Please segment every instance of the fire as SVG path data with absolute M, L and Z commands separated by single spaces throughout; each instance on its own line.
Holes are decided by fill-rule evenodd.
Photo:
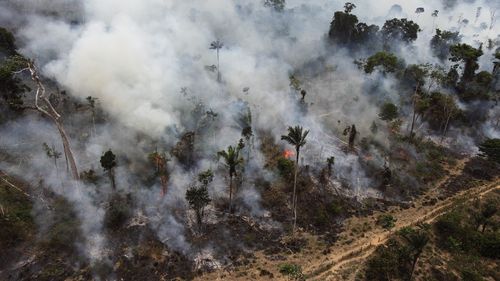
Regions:
M 295 152 L 293 150 L 289 150 L 287 149 L 283 152 L 283 156 L 288 159 L 293 157 L 294 155 L 295 157 Z
M 374 157 L 370 154 L 367 154 L 364 158 L 365 161 L 369 161 L 373 160 Z

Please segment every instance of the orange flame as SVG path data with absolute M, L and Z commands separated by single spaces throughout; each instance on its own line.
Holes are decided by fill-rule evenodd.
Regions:
M 365 156 L 364 159 L 365 161 L 369 161 L 373 160 L 373 156 L 370 154 L 369 154 Z
M 285 151 L 284 149 L 283 156 L 284 157 L 288 159 L 293 157 L 294 155 L 295 157 L 295 152 L 292 150 L 290 150 L 286 149 Z

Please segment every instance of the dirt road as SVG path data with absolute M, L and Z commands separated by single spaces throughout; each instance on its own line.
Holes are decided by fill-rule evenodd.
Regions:
M 308 267 L 306 272 L 310 280 L 346 280 L 346 276 L 352 276 L 356 274 L 349 274 L 349 269 L 350 265 L 359 265 L 374 252 L 377 246 L 384 244 L 392 234 L 402 228 L 422 223 L 431 223 L 437 218 L 451 210 L 458 202 L 466 202 L 481 197 L 490 192 L 500 188 L 500 180 L 497 179 L 492 182 L 465 190 L 445 199 L 430 206 L 423 205 L 422 199 L 431 195 L 436 195 L 442 185 L 450 178 L 457 175 L 462 171 L 464 163 L 462 162 L 451 171 L 449 175 L 436 184 L 436 188 L 429 190 L 426 195 L 415 201 L 415 207 L 404 210 L 394 210 L 390 213 L 397 220 L 394 228 L 388 231 L 374 225 L 375 218 L 371 217 L 369 222 L 366 218 L 355 218 L 350 220 L 347 224 L 346 230 L 352 229 L 356 225 L 363 223 L 370 223 L 373 229 L 364 232 L 360 238 L 356 238 L 354 243 L 348 245 L 342 244 L 335 246 L 331 249 L 331 255 L 327 258 L 327 262 L 319 262 Z

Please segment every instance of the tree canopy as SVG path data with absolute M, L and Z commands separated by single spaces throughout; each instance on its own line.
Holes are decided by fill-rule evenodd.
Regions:
M 391 40 L 401 40 L 408 43 L 412 42 L 416 40 L 418 36 L 418 32 L 421 32 L 420 28 L 418 24 L 410 20 L 404 19 L 406 18 L 400 19 L 395 18 L 390 20 L 386 21 L 382 29 L 382 33 L 386 41 Z
M 463 82 L 471 81 L 474 78 L 476 69 L 479 69 L 479 65 L 477 62 L 479 57 L 483 55 L 483 52 L 481 48 L 477 49 L 467 44 L 457 44 L 450 47 L 450 55 L 451 53 L 450 61 L 455 62 L 462 62 L 464 63 L 462 79 Z
M 108 151 L 104 153 L 100 160 L 101 166 L 102 166 L 104 170 L 108 171 L 112 169 L 117 166 L 116 157 L 116 155 L 110 150 L 108 150 Z
M 493 139 L 488 139 L 478 146 L 481 153 L 480 155 L 487 158 L 492 161 L 497 162 L 495 163 L 500 163 L 500 139 L 495 138 Z
M 398 109 L 396 105 L 390 102 L 387 102 L 382 106 L 379 114 L 379 118 L 382 120 L 387 121 L 391 121 L 397 118 L 398 116 Z
M 436 29 L 436 33 L 430 41 L 430 45 L 433 52 L 436 57 L 443 61 L 449 58 L 450 52 L 450 46 L 452 46 L 460 43 L 461 37 L 458 32 L 453 32 L 444 30 Z
M 0 27 L 0 52 L 2 52 L 9 56 L 12 55 L 16 54 L 16 48 L 14 35 L 6 29 L 2 27 Z
M 399 67 L 399 62 L 397 57 L 393 54 L 389 52 L 381 51 L 369 57 L 364 65 L 364 71 L 367 73 L 372 73 L 376 68 L 380 68 L 382 72 L 386 73 L 395 72 Z

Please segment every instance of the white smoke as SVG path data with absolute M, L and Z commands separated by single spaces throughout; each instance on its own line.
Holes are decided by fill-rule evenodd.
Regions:
M 289 125 L 300 124 L 311 130 L 310 141 L 304 149 L 305 165 L 323 162 L 312 155 L 335 156 L 338 175 L 349 181 L 357 193 L 365 192 L 375 193 L 369 188 L 371 183 L 354 155 L 348 155 L 340 150 L 338 141 L 333 140 L 346 125 L 356 124 L 362 136 L 368 134 L 372 121 L 377 119 L 378 103 L 389 101 L 397 102 L 400 96 L 395 80 L 378 74 L 364 75 L 353 63 L 354 59 L 344 50 L 333 49 L 324 42 L 334 12 L 343 9 L 344 0 L 288 0 L 285 11 L 280 13 L 262 5 L 262 1 L 248 0 L 183 0 L 110 0 L 62 1 L 8 0 L 0 2 L 0 23 L 14 26 L 22 54 L 35 59 L 45 75 L 54 80 L 71 95 L 78 99 L 94 96 L 116 125 L 98 127 L 98 134 L 79 146 L 78 158 L 82 169 L 100 169 L 98 160 L 103 151 L 111 148 L 118 155 L 126 155 L 130 159 L 145 161 L 148 147 L 132 136 L 136 131 L 171 145 L 178 141 L 180 133 L 191 130 L 193 103 L 199 103 L 219 114 L 213 138 L 202 143 L 212 152 L 236 144 L 242 129 L 234 127 L 234 117 L 241 113 L 241 103 L 246 102 L 252 111 L 254 129 L 271 130 L 277 141 Z M 361 21 L 382 26 L 392 6 L 398 4 L 402 10 L 393 9 L 391 16 L 407 16 L 418 23 L 422 30 L 413 46 L 402 46 L 398 54 L 409 63 L 437 63 L 428 47 L 435 28 L 458 31 L 463 35 L 463 41 L 476 46 L 498 36 L 498 23 L 493 18 L 493 29 L 490 13 L 499 8 L 497 1 L 460 2 L 453 9 L 445 10 L 440 1 L 371 1 L 355 1 L 358 8 L 353 11 Z M 184 224 L 175 212 L 184 202 L 185 189 L 192 182 L 193 174 L 182 170 L 176 162 L 169 162 L 172 171 L 167 196 L 159 199 L 160 189 L 158 185 L 147 187 L 135 186 L 139 181 L 129 172 L 136 169 L 133 163 L 121 166 L 117 171 L 119 191 L 133 193 L 148 216 L 161 241 L 182 252 L 188 252 L 191 248 L 184 235 Z M 89 255 L 100 254 L 106 243 L 102 233 L 103 210 L 95 202 L 93 192 L 78 188 L 68 192 L 60 191 L 76 208 L 82 221 L 82 230 L 88 235 Z M 30 141 L 41 140 L 58 143 L 51 126 L 37 120 L 34 127 L 4 128 L 0 145 L 12 145 L 23 135 Z M 311 64 L 312 72 L 298 75 L 308 93 L 306 99 L 308 113 L 304 114 L 298 104 L 299 94 L 290 89 L 289 76 Z M 50 184 L 57 186 L 57 178 L 47 166 L 48 161 L 39 150 L 29 161 L 35 178 L 42 171 L 49 174 Z M 261 215 L 260 195 L 250 186 L 241 195 L 255 215 Z M 225 43 L 220 52 L 220 70 L 223 82 L 218 83 L 216 74 L 207 70 L 206 66 L 217 65 L 216 52 L 209 49 L 210 43 L 217 39 Z M 225 192 L 225 182 L 217 176 L 212 188 L 217 195 Z M 485 50 L 486 54 L 481 59 L 481 69 L 491 70 L 491 51 Z M 206 155 L 197 165 L 200 170 L 211 165 L 212 159 Z M 47 127 L 43 135 L 30 136 L 30 132 L 39 132 L 42 125 Z M 483 7 L 480 17 L 474 23 L 476 7 Z M 426 11 L 419 16 L 413 12 L 422 6 Z M 430 16 L 434 10 L 440 10 L 437 19 Z M 181 93 L 181 88 L 187 88 L 188 98 Z M 255 161 L 262 162 L 261 156 L 256 154 Z M 489 135 L 499 135 L 497 130 Z

